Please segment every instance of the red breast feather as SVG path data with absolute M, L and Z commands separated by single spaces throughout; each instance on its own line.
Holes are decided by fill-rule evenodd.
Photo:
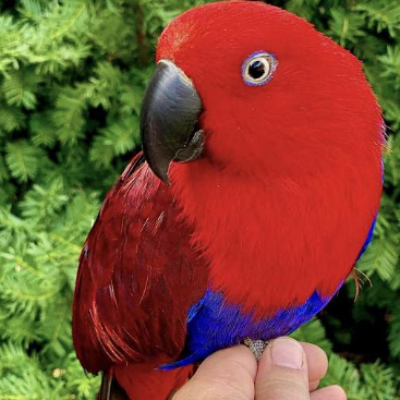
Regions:
M 202 100 L 204 111 L 200 122 L 207 135 L 205 156 L 200 161 L 184 164 L 173 164 L 171 168 L 172 191 L 179 200 L 185 215 L 195 226 L 195 240 L 201 245 L 210 264 L 210 288 L 215 291 L 222 291 L 230 302 L 244 305 L 247 312 L 255 307 L 260 317 L 274 314 L 276 310 L 303 303 L 316 290 L 323 296 L 329 296 L 349 274 L 362 247 L 379 206 L 382 187 L 382 173 L 383 123 L 379 106 L 362 71 L 361 64 L 352 54 L 315 30 L 312 25 L 302 19 L 275 7 L 256 2 L 235 1 L 215 3 L 191 10 L 177 18 L 162 34 L 156 58 L 173 60 L 193 81 Z M 244 84 L 241 74 L 241 63 L 252 53 L 261 50 L 273 53 L 279 62 L 271 82 L 262 87 L 250 87 Z

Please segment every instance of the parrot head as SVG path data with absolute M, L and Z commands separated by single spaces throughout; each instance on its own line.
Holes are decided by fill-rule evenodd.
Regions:
M 165 182 L 169 182 L 168 171 L 172 161 L 181 162 L 205 159 L 220 169 L 228 169 L 236 173 L 247 173 L 278 177 L 309 173 L 316 168 L 329 167 L 328 160 L 338 153 L 354 154 L 355 146 L 362 146 L 361 136 L 370 133 L 371 138 L 376 136 L 377 123 L 381 123 L 380 110 L 363 74 L 360 61 L 349 52 L 315 30 L 311 24 L 289 12 L 260 2 L 240 1 L 216 2 L 192 9 L 173 20 L 160 37 L 157 49 L 157 68 L 146 91 L 141 114 L 141 132 L 145 155 L 152 170 Z

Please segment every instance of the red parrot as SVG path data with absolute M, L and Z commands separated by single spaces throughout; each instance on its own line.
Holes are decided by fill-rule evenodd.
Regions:
M 371 239 L 382 192 L 382 154 L 385 143 L 384 125 L 380 108 L 356 57 L 317 31 L 306 21 L 282 9 L 259 2 L 231 1 L 214 3 L 189 10 L 172 21 L 160 37 L 156 52 L 157 67 L 146 91 L 141 112 L 143 151 L 132 160 L 106 198 L 81 254 L 73 307 L 73 338 L 78 357 L 85 369 L 93 373 L 104 372 L 98 399 L 165 400 L 173 389 L 182 385 L 192 373 L 192 366 L 217 350 L 246 340 L 266 340 L 290 333 L 321 310 L 342 285 Z

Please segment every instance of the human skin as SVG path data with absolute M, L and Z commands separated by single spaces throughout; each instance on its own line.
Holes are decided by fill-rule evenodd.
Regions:
M 186 384 L 173 396 L 173 400 L 292 400 L 346 400 L 346 393 L 338 386 L 333 386 L 317 389 L 320 380 L 325 376 L 328 366 L 327 356 L 318 346 L 284 337 L 271 341 L 264 352 L 258 364 L 250 350 L 242 345 L 216 352 L 203 362 L 191 380 Z

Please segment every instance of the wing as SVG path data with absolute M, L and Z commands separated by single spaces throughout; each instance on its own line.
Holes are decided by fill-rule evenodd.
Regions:
M 169 187 L 156 178 L 147 165 L 142 155 L 137 155 L 128 166 L 118 181 L 108 194 L 81 253 L 73 304 L 73 338 L 78 357 L 86 370 L 96 373 L 114 364 L 143 363 L 161 364 L 175 359 L 183 349 L 185 341 L 188 310 L 202 297 L 206 290 L 206 263 L 199 252 L 191 243 L 192 228 L 180 218 L 181 209 L 171 194 Z

